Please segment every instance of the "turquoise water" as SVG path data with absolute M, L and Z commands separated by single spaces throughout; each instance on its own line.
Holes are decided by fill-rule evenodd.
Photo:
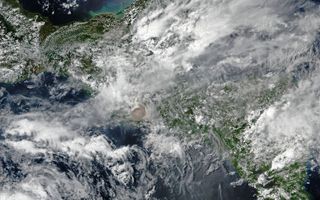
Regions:
M 44 16 L 48 17 L 53 24 L 57 25 L 61 25 L 69 23 L 75 21 L 84 21 L 89 19 L 97 15 L 105 13 L 111 13 L 116 14 L 121 13 L 125 9 L 131 5 L 135 0 L 77 0 L 78 6 L 68 9 L 65 8 L 64 4 L 68 0 L 60 0 L 58 1 L 54 0 L 50 0 L 44 5 L 45 1 L 25 0 L 19 0 L 23 8 L 27 10 L 32 12 L 39 13 Z
M 99 10 L 91 11 L 89 13 L 92 17 L 100 14 L 107 13 L 113 13 L 115 14 L 120 12 L 129 7 L 134 1 L 135 0 L 107 0 L 105 4 Z

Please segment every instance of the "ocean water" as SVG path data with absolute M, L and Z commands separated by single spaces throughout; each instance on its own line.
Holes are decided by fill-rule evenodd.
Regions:
M 35 13 L 39 13 L 44 16 L 49 18 L 52 23 L 57 25 L 61 25 L 69 23 L 75 21 L 83 21 L 87 20 L 96 15 L 104 13 L 113 13 L 115 14 L 122 11 L 129 6 L 135 1 L 133 0 L 43 0 L 35 1 L 23 0 L 19 0 L 23 8 L 27 10 Z
M 310 199 L 315 200 L 320 198 L 320 172 L 319 174 L 320 169 L 319 164 L 315 165 L 315 167 L 309 162 L 308 162 L 306 167 L 307 171 L 307 175 L 305 187 L 306 187 L 306 191 L 309 192 L 310 198 Z
M 229 162 L 217 162 L 216 152 L 212 149 L 204 146 L 194 145 L 184 146 L 179 140 L 172 136 L 164 136 L 152 133 L 149 126 L 133 124 L 123 121 L 119 123 L 108 120 L 98 120 L 98 116 L 94 116 L 94 123 L 87 123 L 85 119 L 93 117 L 89 112 L 93 98 L 83 92 L 80 83 L 71 78 L 57 76 L 51 73 L 43 73 L 33 79 L 12 84 L 0 83 L 0 137 L 0 156 L 0 170 L 4 179 L 0 184 L 7 187 L 13 188 L 14 194 L 0 193 L 0 199 L 64 199 L 76 200 L 81 199 L 91 200 L 100 199 L 156 199 L 160 200 L 173 199 L 179 200 L 214 199 L 220 200 L 225 199 L 255 199 L 255 190 L 246 184 L 232 186 L 231 183 L 240 180 Z M 18 151 L 6 146 L 6 143 L 19 146 Z M 44 141 L 44 137 L 49 137 L 48 144 Z M 28 186 L 33 184 L 40 187 Z M 45 122 L 48 116 L 49 123 Z
M 90 16 L 95 16 L 104 13 L 118 13 L 122 11 L 126 8 L 130 6 L 134 1 L 135 0 L 108 0 L 107 3 L 103 5 L 100 9 L 96 10 L 94 10 L 90 11 Z
M 0 156 L 1 188 L 0 199 L 25 195 L 27 199 L 145 199 L 153 197 L 160 199 L 237 199 L 250 199 L 237 192 L 228 192 L 234 189 L 229 183 L 238 180 L 229 180 L 232 171 L 222 163 L 220 145 L 206 146 L 198 141 L 188 141 L 180 137 L 179 133 L 162 126 L 161 119 L 153 108 L 162 104 L 162 99 L 180 92 L 183 99 L 202 89 L 207 105 L 215 105 L 214 98 L 225 100 L 225 92 L 217 92 L 225 83 L 235 85 L 238 93 L 232 95 L 232 114 L 261 113 L 260 107 L 251 97 L 268 89 L 273 89 L 283 77 L 290 77 L 299 82 L 298 87 L 290 89 L 279 101 L 284 104 L 267 105 L 263 114 L 252 129 L 245 133 L 252 145 L 249 150 L 255 156 L 248 155 L 249 162 L 256 163 L 267 161 L 279 170 L 290 164 L 303 161 L 314 147 L 318 151 L 320 142 L 318 134 L 320 106 L 319 101 L 320 72 L 311 66 L 319 64 L 320 47 L 318 33 L 320 25 L 320 6 L 312 1 L 273 0 L 269 1 L 243 0 L 218 1 L 206 0 L 158 0 L 131 26 L 131 41 L 117 40 L 123 36 L 115 31 L 92 47 L 82 46 L 75 50 L 87 48 L 82 54 L 94 52 L 92 56 L 109 81 L 99 87 L 97 96 L 89 97 L 81 88 L 81 82 L 71 77 L 65 79 L 48 74 L 42 74 L 32 80 L 11 85 L 0 83 L 0 139 Z M 42 6 L 34 7 L 63 21 L 69 16 L 77 16 L 74 12 L 90 13 L 91 7 L 57 1 L 57 9 L 49 12 L 52 7 L 51 1 L 43 1 Z M 112 117 L 125 116 L 137 102 L 142 102 L 150 108 L 149 127 L 141 127 L 137 124 L 127 123 L 126 119 Z M 319 173 L 313 170 L 308 172 L 310 185 L 306 188 L 317 200 Z M 40 56 L 24 43 L 11 51 L 25 50 L 17 60 L 29 60 L 31 54 L 36 61 Z M 199 115 L 216 121 L 220 118 L 206 106 L 198 106 Z M 100 1 L 83 2 L 94 6 L 96 11 L 103 7 Z M 238 189 L 246 194 L 250 194 L 251 188 L 243 185 L 246 189 Z M 288 155 L 290 159 L 278 159 Z M 248 108 L 245 113 L 240 107 Z M 181 102 L 173 101 L 168 103 L 176 104 Z M 247 104 L 239 104 L 239 99 Z M 171 109 L 174 114 L 179 109 Z M 87 13 L 81 17 L 90 17 Z M 260 187 L 258 192 L 265 192 Z M 176 86 L 183 88 L 176 90 Z

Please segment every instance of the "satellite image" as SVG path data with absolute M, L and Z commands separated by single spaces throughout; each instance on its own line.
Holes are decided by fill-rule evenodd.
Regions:
M 0 200 L 320 200 L 320 0 L 0 0 Z

